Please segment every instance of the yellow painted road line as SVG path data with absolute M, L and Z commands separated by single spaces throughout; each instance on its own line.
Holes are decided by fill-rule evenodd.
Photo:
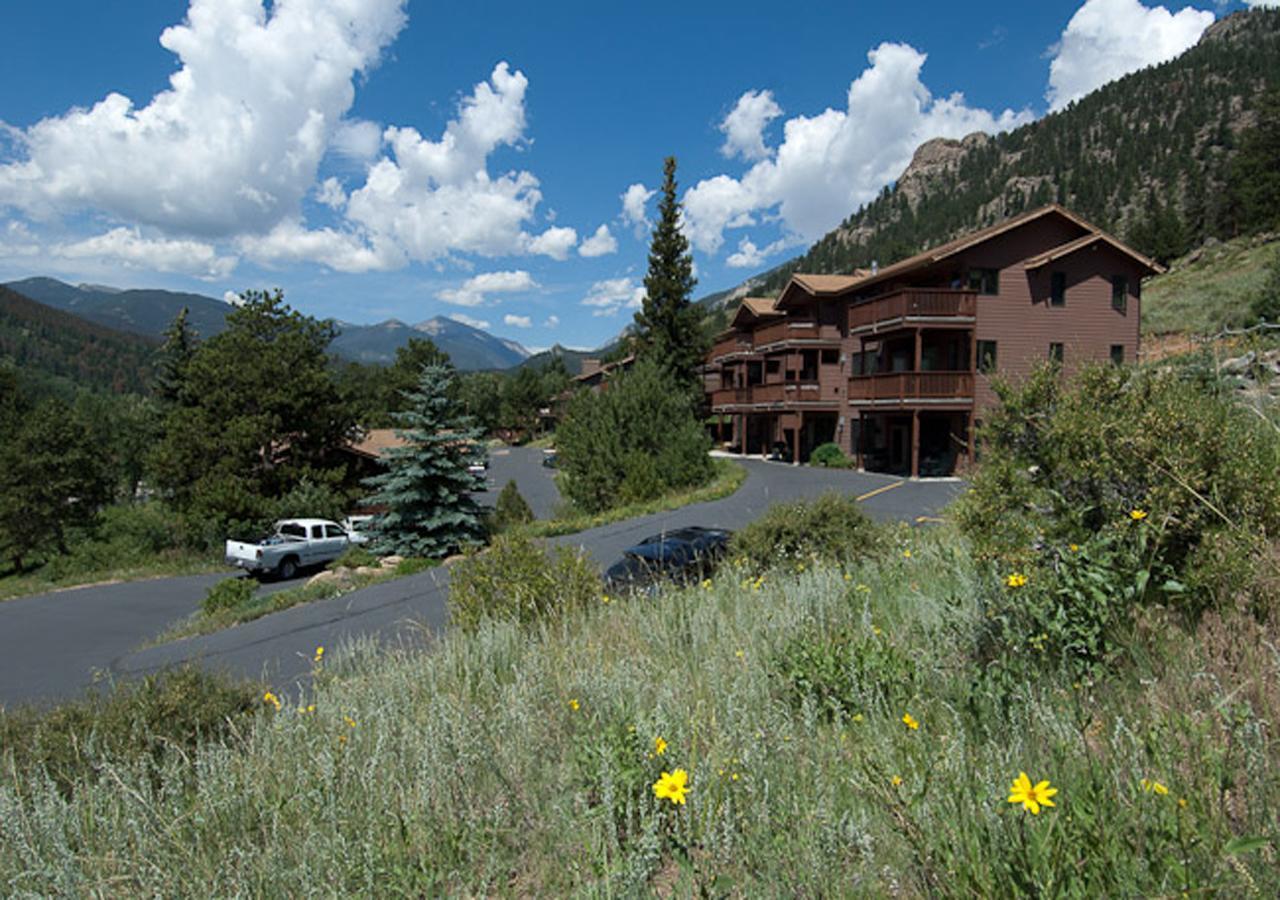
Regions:
M 927 522 L 938 523 L 942 523 L 946 520 L 942 519 L 942 518 L 922 515 L 915 518 L 915 522 L 918 524 L 922 524 Z
M 873 490 L 856 497 L 854 502 L 861 502 L 893 489 L 900 487 L 907 482 L 900 481 L 895 483 L 889 484 Z

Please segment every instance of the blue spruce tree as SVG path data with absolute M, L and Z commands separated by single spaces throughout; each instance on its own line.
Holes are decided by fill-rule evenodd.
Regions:
M 440 558 L 483 536 L 482 513 L 472 494 L 484 489 L 484 476 L 473 473 L 467 468 L 485 457 L 480 432 L 450 398 L 454 373 L 448 366 L 430 364 L 423 366 L 416 390 L 406 394 L 407 410 L 393 415 L 399 427 L 395 432 L 408 443 L 387 452 L 386 471 L 364 482 L 375 492 L 364 502 L 387 509 L 374 522 L 373 546 L 377 551 L 417 557 Z

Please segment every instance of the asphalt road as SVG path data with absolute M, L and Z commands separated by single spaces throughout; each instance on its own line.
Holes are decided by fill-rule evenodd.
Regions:
M 356 637 L 372 637 L 385 644 L 420 644 L 446 625 L 447 568 L 442 568 L 356 591 L 337 598 L 294 607 L 217 633 L 143 649 L 138 647 L 196 610 L 209 586 L 226 576 L 212 575 L 162 579 L 61 591 L 0 603 L 0 706 L 50 702 L 78 695 L 92 685 L 137 677 L 189 660 L 232 675 L 263 678 L 279 690 L 289 690 L 307 675 L 315 646 L 335 647 Z M 911 521 L 934 515 L 964 487 L 960 482 L 905 482 L 889 476 L 802 467 L 747 460 L 749 477 L 730 498 L 629 520 L 554 539 L 555 543 L 583 548 L 603 569 L 617 560 L 628 547 L 649 534 L 690 525 L 739 528 L 774 502 L 835 491 L 859 497 L 867 512 L 877 519 Z M 541 466 L 542 452 L 518 448 L 493 455 L 489 474 L 490 488 L 480 499 L 491 503 L 503 485 L 512 478 L 539 518 L 550 516 L 559 500 L 551 470 Z M 277 590 L 289 585 L 277 584 L 264 589 Z

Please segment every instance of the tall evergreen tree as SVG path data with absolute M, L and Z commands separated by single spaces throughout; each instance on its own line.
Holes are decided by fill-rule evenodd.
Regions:
M 641 308 L 635 315 L 636 339 L 639 355 L 653 360 L 684 387 L 692 391 L 697 384 L 699 367 L 703 364 L 707 346 L 701 327 L 703 309 L 691 303 L 691 295 L 696 282 L 688 240 L 680 230 L 680 205 L 677 199 L 676 158 L 668 157 L 665 162 L 658 221 L 652 236 L 647 272 L 644 282 L 646 295 Z
M 484 478 L 469 471 L 468 466 L 483 458 L 482 435 L 460 411 L 453 397 L 454 372 L 444 365 L 424 365 L 416 390 L 407 395 L 407 409 L 395 416 L 400 428 L 395 432 L 408 443 L 387 453 L 386 471 L 365 481 L 373 491 L 366 503 L 387 508 L 374 522 L 374 547 L 380 551 L 430 558 L 439 558 L 483 536 L 482 513 L 472 494 L 484 488 Z
M 196 349 L 197 335 L 188 324 L 188 307 L 183 307 L 165 332 L 165 340 L 156 357 L 154 380 L 156 397 L 165 402 L 175 404 L 181 401 L 181 393 L 186 377 L 186 373 Z

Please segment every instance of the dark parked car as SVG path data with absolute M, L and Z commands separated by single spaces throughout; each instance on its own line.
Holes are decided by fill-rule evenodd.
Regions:
M 624 558 L 608 569 L 605 576 L 606 584 L 613 590 L 648 586 L 665 579 L 685 581 L 704 577 L 710 573 L 727 551 L 731 531 L 694 526 L 652 535 L 624 552 Z
M 792 450 L 788 444 L 782 441 L 776 441 L 771 446 L 770 451 L 767 457 L 769 460 L 789 463 L 793 462 Z
M 552 450 L 545 450 L 542 460 L 542 466 L 549 468 L 558 468 L 558 456 L 556 451 Z

